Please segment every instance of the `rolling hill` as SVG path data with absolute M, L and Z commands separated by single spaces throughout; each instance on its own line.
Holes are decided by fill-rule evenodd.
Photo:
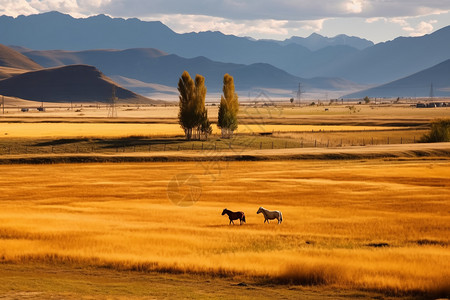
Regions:
M 19 69 L 32 70 L 37 70 L 42 68 L 41 66 L 22 54 L 6 46 L 0 44 L 0 67 L 6 67 Z
M 85 65 L 71 65 L 69 66 L 59 67 L 28 72 L 11 77 L 0 81 L 0 94 L 34 101 L 57 102 L 110 102 L 111 96 L 114 88 L 119 102 L 141 103 L 151 103 L 151 100 L 121 87 L 104 75 L 94 67 Z
M 20 53 L 4 45 L 0 44 L 0 80 L 14 76 L 31 70 L 35 70 L 42 69 L 42 67 L 27 57 Z
M 316 78 L 308 79 L 297 77 L 266 63 L 257 63 L 249 65 L 217 62 L 204 57 L 185 58 L 172 54 L 168 54 L 155 49 L 141 49 L 113 50 L 93 50 L 76 52 L 59 50 L 41 51 L 29 51 L 23 53 L 46 67 L 52 67 L 70 64 L 85 64 L 95 66 L 107 75 L 116 79 L 120 76 L 121 82 L 125 87 L 140 93 L 149 93 L 153 90 L 147 84 L 155 84 L 173 88 L 177 86 L 179 77 L 185 69 L 193 76 L 200 74 L 206 77 L 206 83 L 209 92 L 220 92 L 222 88 L 223 74 L 228 73 L 234 76 L 237 90 L 244 91 L 261 88 L 272 89 L 284 89 L 289 91 L 296 90 L 300 81 L 306 90 L 323 90 L 338 91 L 343 90 L 347 91 L 361 88 L 361 86 L 348 81 L 337 78 Z M 131 80 L 137 80 L 141 83 L 137 85 Z
M 432 67 L 401 79 L 393 81 L 389 83 L 369 89 L 343 96 L 346 98 L 362 98 L 366 96 L 371 97 L 426 97 L 430 96 L 431 85 L 433 85 L 433 95 L 439 97 L 450 97 L 450 59 Z

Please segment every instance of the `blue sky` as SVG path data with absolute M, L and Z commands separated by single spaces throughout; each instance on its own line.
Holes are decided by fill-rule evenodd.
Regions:
M 399 36 L 420 36 L 450 25 L 450 0 L 318 0 L 314 1 L 308 0 L 250 0 L 244 1 L 228 0 L 74 0 L 0 0 L 0 15 L 16 16 L 33 14 L 55 10 L 77 17 L 84 17 L 100 14 L 126 18 L 135 17 L 145 20 L 159 20 L 180 34 L 184 32 L 215 30 L 225 33 L 262 39 L 275 39 L 282 40 L 295 35 L 305 37 L 314 32 L 330 37 L 341 33 L 368 39 L 377 43 L 393 39 Z

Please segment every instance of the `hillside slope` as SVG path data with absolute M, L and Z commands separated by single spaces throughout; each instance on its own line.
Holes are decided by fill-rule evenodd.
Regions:
M 426 97 L 430 96 L 431 85 L 433 85 L 433 92 L 434 96 L 442 97 L 446 97 L 450 96 L 450 59 L 449 59 L 432 67 L 398 80 L 393 81 L 389 83 L 369 89 L 343 96 L 346 98 L 361 98 L 366 96 L 371 97 Z
M 144 103 L 149 103 L 153 101 L 121 87 L 104 75 L 94 67 L 85 65 L 71 65 L 69 66 L 59 67 L 29 72 L 25 73 L 6 79 L 0 81 L 0 94 L 35 101 L 58 102 L 109 102 L 112 96 L 113 88 L 116 90 L 116 95 L 119 102 Z
M 336 90 L 354 90 L 356 85 L 351 82 L 334 78 L 321 78 L 305 79 L 290 74 L 269 64 L 259 63 L 249 65 L 217 62 L 204 57 L 186 58 L 171 54 L 169 55 L 156 49 L 141 49 L 113 50 L 93 50 L 76 52 L 72 51 L 53 50 L 45 51 L 29 51 L 23 53 L 47 68 L 69 64 L 85 64 L 95 66 L 107 75 L 115 78 L 119 76 L 148 83 L 159 84 L 171 87 L 176 87 L 180 75 L 185 69 L 193 76 L 200 74 L 206 77 L 206 84 L 209 92 L 220 92 L 222 88 L 223 74 L 228 73 L 235 77 L 236 90 L 250 90 L 256 88 L 281 89 L 295 90 L 300 82 L 309 90 L 319 89 Z
M 42 68 L 42 67 L 24 55 L 4 45 L 0 44 L 0 67 L 6 67 L 19 69 L 32 70 L 37 70 Z

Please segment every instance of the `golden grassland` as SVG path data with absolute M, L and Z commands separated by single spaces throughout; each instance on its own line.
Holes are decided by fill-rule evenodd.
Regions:
M 397 161 L 370 160 L 362 161 L 191 162 L 187 163 L 8 165 L 0 166 L 0 273 L 10 274 L 12 266 L 39 264 L 59 266 L 75 265 L 82 269 L 90 268 L 123 272 L 155 272 L 213 277 L 238 278 L 265 286 L 274 284 L 324 287 L 342 290 L 376 291 L 388 295 L 432 295 L 436 297 L 449 297 L 450 253 L 449 249 L 450 215 L 450 163 L 446 160 L 419 160 Z M 177 174 L 195 174 L 202 186 L 201 195 L 195 205 L 188 207 L 175 206 L 168 199 L 168 184 Z M 263 216 L 255 214 L 259 206 L 283 211 L 283 224 L 263 224 Z M 248 224 L 229 227 L 227 217 L 219 215 L 224 207 L 233 210 L 244 210 Z M 180 185 L 179 194 L 188 195 L 194 191 L 188 185 Z M 294 289 L 287 297 L 302 296 L 301 291 Z
M 155 137 L 162 136 L 169 136 L 184 135 L 183 131 L 179 124 L 131 124 L 109 123 L 9 123 L 1 124 L 0 139 L 11 138 L 37 137 L 41 138 L 50 137 L 54 138 L 93 137 L 110 137 L 145 136 Z M 246 134 L 250 133 L 271 132 L 302 132 L 325 131 L 329 132 L 346 131 L 363 131 L 390 130 L 399 129 L 399 127 L 359 126 L 331 125 L 274 125 L 270 124 L 264 125 L 250 124 L 241 125 L 236 134 L 242 133 Z M 220 130 L 215 124 L 213 127 L 213 134 L 219 135 Z
M 425 122 L 435 118 L 449 117 L 450 107 L 430 108 L 416 108 L 408 104 L 382 105 L 357 105 L 351 104 L 315 106 L 304 106 L 300 107 L 288 105 L 284 103 L 273 103 L 269 102 L 270 106 L 263 106 L 264 102 L 257 105 L 242 104 L 240 108 L 239 115 L 240 120 L 252 123 L 256 120 L 263 119 L 267 122 L 274 119 L 279 124 L 292 123 L 299 124 L 315 124 L 319 123 L 340 124 L 354 121 L 363 123 L 369 119 L 382 123 L 387 121 L 404 122 Z M 36 108 L 41 106 L 41 102 L 36 102 L 21 100 L 15 100 L 9 97 L 5 97 L 5 113 L 1 117 L 10 118 L 19 118 L 23 119 L 34 118 L 42 119 L 47 118 L 81 119 L 94 118 L 107 119 L 108 113 L 108 105 L 87 103 L 73 105 L 61 103 L 44 103 L 45 112 L 39 112 Z M 171 120 L 176 123 L 179 108 L 176 101 L 167 105 L 152 106 L 136 105 L 118 105 L 117 110 L 118 119 L 127 118 L 136 120 L 143 119 L 159 119 Z M 208 104 L 207 108 L 209 117 L 213 122 L 217 120 L 218 107 Z M 31 108 L 29 112 L 20 112 L 23 107 Z M 12 103 L 13 107 L 8 107 L 8 103 Z M 294 121 L 301 119 L 300 123 Z

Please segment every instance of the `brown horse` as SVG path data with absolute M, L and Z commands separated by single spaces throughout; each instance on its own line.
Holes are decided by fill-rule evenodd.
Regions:
M 244 212 L 240 211 L 236 212 L 231 211 L 225 208 L 222 213 L 222 215 L 223 215 L 227 214 L 229 218 L 230 221 L 229 226 L 232 222 L 234 226 L 234 224 L 233 220 L 235 220 L 239 219 L 240 221 L 240 225 L 242 225 L 242 222 L 246 223 L 246 220 Z

